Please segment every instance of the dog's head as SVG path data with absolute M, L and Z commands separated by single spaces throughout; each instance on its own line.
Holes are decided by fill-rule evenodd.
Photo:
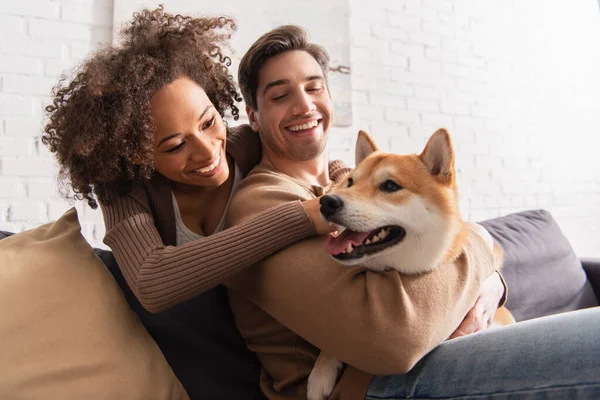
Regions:
M 449 134 L 444 128 L 433 133 L 421 155 L 399 155 L 380 152 L 372 138 L 364 131 L 359 132 L 356 147 L 356 168 L 329 194 L 321 198 L 321 213 L 324 219 L 345 228 L 339 235 L 328 239 L 326 250 L 339 262 L 350 265 L 360 264 L 375 269 L 392 267 L 408 273 L 414 273 L 433 268 L 443 255 L 462 225 L 459 215 L 455 178 L 454 153 Z

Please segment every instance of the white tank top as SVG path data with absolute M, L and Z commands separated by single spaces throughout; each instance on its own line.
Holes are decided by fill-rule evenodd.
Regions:
M 172 198 L 175 216 L 176 228 L 176 234 L 177 246 L 179 246 L 194 240 L 202 238 L 204 236 L 191 231 L 184 223 L 182 219 L 177 201 L 172 191 Z M 225 221 L 225 216 L 232 197 L 242 179 L 238 165 L 234 163 L 234 180 L 232 186 L 232 188 L 226 207 L 218 225 L 213 233 L 218 233 L 224 229 Z

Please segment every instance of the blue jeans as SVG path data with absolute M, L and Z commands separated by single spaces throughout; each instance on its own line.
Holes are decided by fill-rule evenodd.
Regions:
M 370 400 L 381 399 L 391 400 L 396 399 L 555 399 L 600 399 L 600 307 L 526 321 L 507 327 L 491 329 L 443 343 L 426 356 L 407 375 L 377 376 L 372 380 L 366 398 Z

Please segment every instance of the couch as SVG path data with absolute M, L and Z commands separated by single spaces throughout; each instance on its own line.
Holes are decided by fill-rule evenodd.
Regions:
M 57 221 L 20 234 L 0 231 L 0 355 L 0 398 L 31 399 L 85 398 L 92 399 L 127 398 L 188 399 L 159 350 L 128 305 L 132 296 L 110 251 L 91 248 L 81 234 L 75 209 L 71 209 Z M 518 321 L 599 305 L 600 296 L 600 259 L 581 259 L 576 256 L 571 246 L 550 214 L 543 210 L 530 210 L 480 222 L 505 250 L 505 262 L 502 272 L 509 288 L 506 306 Z M 114 337 L 127 344 L 121 347 Z
M 518 321 L 590 307 L 598 306 L 600 297 L 600 259 L 577 258 L 570 244 L 549 212 L 542 210 L 530 210 L 480 222 L 488 230 L 495 240 L 504 249 L 505 257 L 502 273 L 508 285 L 508 299 L 506 305 Z

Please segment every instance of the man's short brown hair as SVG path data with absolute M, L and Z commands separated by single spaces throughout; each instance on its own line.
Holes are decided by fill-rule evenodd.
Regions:
M 296 50 L 305 51 L 311 55 L 321 67 L 324 78 L 327 80 L 329 65 L 329 56 L 324 47 L 310 42 L 308 32 L 303 28 L 296 25 L 283 25 L 272 30 L 261 36 L 250 48 L 243 57 L 240 63 L 238 74 L 238 81 L 245 103 L 253 110 L 257 110 L 256 97 L 256 92 L 258 88 L 258 78 L 259 72 L 263 65 L 271 58 L 287 51 Z

